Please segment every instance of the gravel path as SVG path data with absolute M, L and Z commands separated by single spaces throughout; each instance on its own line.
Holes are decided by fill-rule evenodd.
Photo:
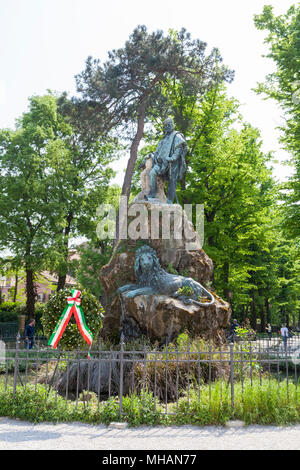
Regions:
M 275 450 L 300 450 L 300 425 L 287 427 L 263 426 L 252 426 L 240 428 L 205 427 L 201 428 L 189 426 L 175 427 L 148 427 L 120 429 L 112 429 L 103 425 L 94 426 L 80 423 L 64 424 L 55 425 L 46 423 L 36 425 L 22 421 L 0 418 L 0 450 L 9 449 L 63 449 L 117 450 L 202 450 L 207 449 L 211 450 L 232 449 L 266 450 L 270 449 Z

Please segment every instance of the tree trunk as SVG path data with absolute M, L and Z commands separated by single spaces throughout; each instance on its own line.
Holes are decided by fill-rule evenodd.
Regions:
M 130 151 L 130 155 L 127 166 L 123 184 L 122 191 L 121 195 L 127 197 L 127 201 L 129 201 L 131 186 L 132 179 L 137 158 L 139 145 L 142 139 L 144 130 L 144 126 L 146 107 L 146 98 L 140 104 L 138 108 L 138 113 L 137 130 L 134 138 L 131 145 Z M 119 217 L 117 217 L 116 224 L 116 237 L 114 245 L 116 245 L 120 237 L 119 231 L 120 229 L 120 224 Z
M 135 165 L 137 158 L 138 150 L 140 142 L 143 136 L 146 106 L 146 100 L 143 100 L 140 104 L 138 109 L 138 113 L 137 130 L 134 138 L 131 145 L 130 151 L 130 155 L 127 166 L 123 184 L 122 191 L 122 196 L 126 196 L 129 200 L 132 179 Z
M 249 313 L 249 304 L 247 304 L 245 314 L 245 322 L 249 323 L 247 322 L 249 322 L 249 317 L 248 319 Z
M 246 311 L 244 303 L 241 307 L 242 316 L 242 320 L 244 324 L 246 317 Z
M 270 323 L 271 325 L 271 316 L 270 305 L 269 300 L 267 297 L 265 300 L 266 313 L 267 319 L 267 323 Z
M 251 299 L 252 299 L 250 307 L 251 317 L 250 321 L 251 325 L 251 326 L 255 331 L 257 327 L 257 321 L 255 305 L 255 292 L 253 288 L 251 290 Z
M 259 298 L 260 304 L 259 302 L 260 317 L 260 321 L 261 321 L 260 325 L 261 333 L 263 333 L 266 331 L 265 328 L 266 324 L 265 323 L 265 315 L 264 308 L 263 297 L 263 293 L 261 289 L 259 289 L 259 293 L 260 299 Z
M 64 254 L 66 265 L 68 264 L 69 249 L 69 245 L 68 238 L 70 234 L 71 230 L 71 226 L 73 218 L 73 214 L 74 213 L 70 212 L 67 217 L 67 226 L 65 227 L 64 236 Z M 64 289 L 65 287 L 67 272 L 63 272 L 58 274 L 58 280 L 57 291 Z
M 26 307 L 27 313 L 29 318 L 34 318 L 35 311 L 36 291 L 35 285 L 34 282 L 34 274 L 32 270 L 33 269 L 26 268 L 26 297 L 27 295 L 26 303 Z
M 229 282 L 229 271 L 230 267 L 228 262 L 225 262 L 223 267 L 224 279 L 225 284 L 224 293 L 225 298 L 227 301 L 227 302 L 231 303 L 231 295 L 232 295 L 231 291 L 228 286 Z
M 18 286 L 18 274 L 16 271 L 15 278 L 15 286 L 14 291 L 13 302 L 17 302 L 16 301 Z
M 65 288 L 66 278 L 67 275 L 65 274 L 63 275 L 59 275 L 58 279 L 57 290 L 57 291 L 61 290 Z
M 289 321 L 287 314 L 286 316 L 285 306 L 281 306 L 280 313 L 281 324 L 282 323 L 286 323 L 288 327 L 288 319 Z
M 265 314 L 264 310 L 263 305 L 261 302 L 259 307 L 260 311 L 260 329 L 261 333 L 265 332 Z

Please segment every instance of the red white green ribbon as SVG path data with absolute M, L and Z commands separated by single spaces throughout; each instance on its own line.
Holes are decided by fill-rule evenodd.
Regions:
M 81 334 L 84 339 L 89 345 L 91 350 L 93 340 L 93 336 L 86 324 L 84 314 L 81 307 L 80 308 L 81 301 L 80 297 L 81 293 L 79 290 L 72 289 L 71 293 L 71 297 L 67 297 L 67 301 L 68 305 L 64 310 L 56 326 L 48 343 L 48 345 L 56 349 L 59 342 L 73 313 L 77 324 Z M 88 357 L 90 357 L 90 353 L 88 353 Z

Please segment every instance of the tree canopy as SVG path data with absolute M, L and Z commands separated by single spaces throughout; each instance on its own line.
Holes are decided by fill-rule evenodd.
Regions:
M 85 104 L 93 116 L 93 123 L 98 113 L 99 119 L 99 126 L 106 130 L 119 126 L 127 129 L 129 124 L 136 126 L 131 144 L 130 153 L 122 190 L 122 194 L 129 198 L 132 178 L 137 157 L 138 148 L 143 135 L 145 122 L 154 111 L 162 113 L 168 106 L 166 95 L 162 93 L 162 86 L 169 77 L 183 81 L 187 93 L 200 97 L 209 89 L 222 81 L 232 79 L 233 73 L 228 68 L 221 64 L 222 59 L 218 50 L 214 49 L 206 56 L 206 43 L 198 39 L 193 41 L 190 35 L 184 28 L 179 32 L 171 32 L 165 36 L 161 30 L 149 34 L 145 26 L 138 26 L 130 36 L 123 47 L 109 52 L 107 61 L 102 64 L 98 59 L 87 58 L 85 70 L 77 76 L 77 88 L 82 96 L 81 105 Z
M 113 142 L 103 139 L 82 137 L 79 131 L 70 124 L 69 120 L 59 112 L 58 99 L 52 95 L 32 97 L 29 101 L 31 107 L 18 121 L 16 130 L 1 130 L 0 135 L 0 181 L 2 190 L 0 196 L 0 243 L 2 248 L 8 249 L 13 253 L 14 259 L 26 270 L 27 310 L 33 316 L 36 297 L 34 286 L 35 273 L 47 268 L 59 275 L 59 288 L 63 287 L 68 270 L 69 238 L 89 232 L 96 216 L 96 208 L 103 200 L 113 172 L 108 165 L 115 153 L 116 147 Z
M 300 7 L 292 6 L 284 15 L 274 16 L 273 6 L 264 6 L 263 13 L 255 16 L 255 24 L 258 29 L 268 31 L 265 41 L 269 48 L 268 57 L 274 61 L 276 68 L 274 72 L 266 77 L 265 83 L 259 84 L 257 91 L 271 98 L 275 99 L 285 112 L 286 124 L 282 128 L 283 134 L 281 140 L 291 157 L 290 163 L 294 166 L 294 172 L 282 189 L 282 197 L 285 202 L 284 207 L 284 221 L 291 236 L 300 237 Z

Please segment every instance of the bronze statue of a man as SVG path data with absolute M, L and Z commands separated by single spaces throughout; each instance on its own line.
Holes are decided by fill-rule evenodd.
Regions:
M 187 152 L 187 145 L 185 139 L 180 133 L 175 131 L 173 120 L 169 118 L 164 121 L 164 136 L 158 144 L 156 151 L 153 156 L 153 166 L 150 172 L 150 192 L 147 199 L 156 198 L 157 196 L 157 177 L 159 176 L 168 182 L 168 188 L 167 203 L 172 204 L 175 198 L 177 181 L 182 179 L 186 170 L 185 156 Z

